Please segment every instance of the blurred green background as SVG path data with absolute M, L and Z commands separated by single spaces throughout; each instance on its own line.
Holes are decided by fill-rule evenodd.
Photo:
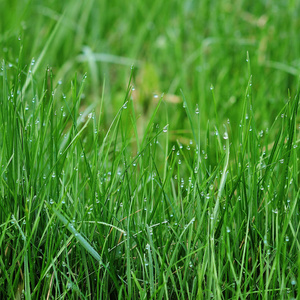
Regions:
M 181 0 L 167 1 L 156 0 L 152 1 L 136 0 L 127 2 L 114 0 L 58 1 L 41 1 L 35 0 L 27 1 L 0 1 L 0 57 L 14 67 L 22 44 L 23 48 L 21 56 L 23 69 L 27 72 L 32 59 L 37 61 L 43 53 L 41 62 L 34 76 L 35 81 L 43 80 L 46 66 L 52 67 L 55 81 L 62 81 L 65 94 L 70 90 L 70 81 L 77 71 L 78 81 L 87 71 L 88 77 L 83 104 L 97 103 L 101 97 L 104 79 L 105 81 L 105 93 L 104 97 L 105 113 L 104 120 L 108 127 L 113 116 L 122 104 L 124 99 L 133 63 L 134 67 L 132 83 L 135 89 L 132 96 L 136 106 L 138 116 L 147 118 L 157 102 L 156 95 L 164 94 L 172 128 L 184 128 L 185 113 L 182 107 L 181 90 L 194 108 L 198 103 L 202 125 L 215 118 L 214 106 L 210 86 L 213 85 L 219 118 L 222 123 L 229 118 L 234 126 L 240 121 L 243 102 L 250 73 L 253 77 L 253 98 L 258 126 L 268 127 L 287 99 L 288 89 L 295 92 L 300 71 L 300 41 L 299 37 L 300 21 L 300 2 L 291 0 L 270 1 L 266 0 L 255 1 L 243 0 L 222 1 L 218 0 L 206 1 Z M 251 71 L 246 61 L 248 50 L 251 62 Z

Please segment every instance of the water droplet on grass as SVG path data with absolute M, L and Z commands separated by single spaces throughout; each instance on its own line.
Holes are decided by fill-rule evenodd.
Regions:
M 165 132 L 166 133 L 168 129 L 168 125 L 167 125 L 163 128 L 163 132 Z
M 265 234 L 264 239 L 263 241 L 266 246 L 268 244 L 266 235 Z
M 228 133 L 226 131 L 223 136 L 223 137 L 226 141 L 228 138 Z

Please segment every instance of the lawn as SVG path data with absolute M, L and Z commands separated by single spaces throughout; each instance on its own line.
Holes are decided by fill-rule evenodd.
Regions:
M 299 156 L 300 128 L 299 108 L 300 44 L 300 2 L 289 0 L 268 1 L 214 0 L 134 1 L 128 2 L 112 0 L 20 1 L 2 0 L 0 7 L 0 299 L 286 299 L 297 299 L 298 293 L 300 258 Z

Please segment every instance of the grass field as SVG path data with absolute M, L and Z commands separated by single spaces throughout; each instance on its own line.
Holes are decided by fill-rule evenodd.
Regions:
M 299 155 L 300 125 L 298 114 L 300 62 L 300 2 L 291 0 L 267 1 L 207 1 L 118 1 L 114 0 L 58 1 L 14 1 L 2 0 L 0 7 L 0 299 L 296 299 L 298 294 L 300 259 Z

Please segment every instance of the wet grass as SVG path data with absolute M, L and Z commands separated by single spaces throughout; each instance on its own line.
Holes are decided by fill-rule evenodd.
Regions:
M 296 3 L 280 1 L 276 4 L 223 4 L 219 1 L 209 2 L 175 1 L 171 9 L 169 4 L 156 1 L 150 6 L 138 1 L 133 6 L 101 1 L 50 3 L 41 6 L 35 0 L 21 5 L 3 0 L 0 6 L 2 12 L 10 8 L 12 15 L 1 17 L 0 128 L 0 298 L 55 299 L 297 299 L 299 260 L 299 129 L 297 77 L 299 73 Z

